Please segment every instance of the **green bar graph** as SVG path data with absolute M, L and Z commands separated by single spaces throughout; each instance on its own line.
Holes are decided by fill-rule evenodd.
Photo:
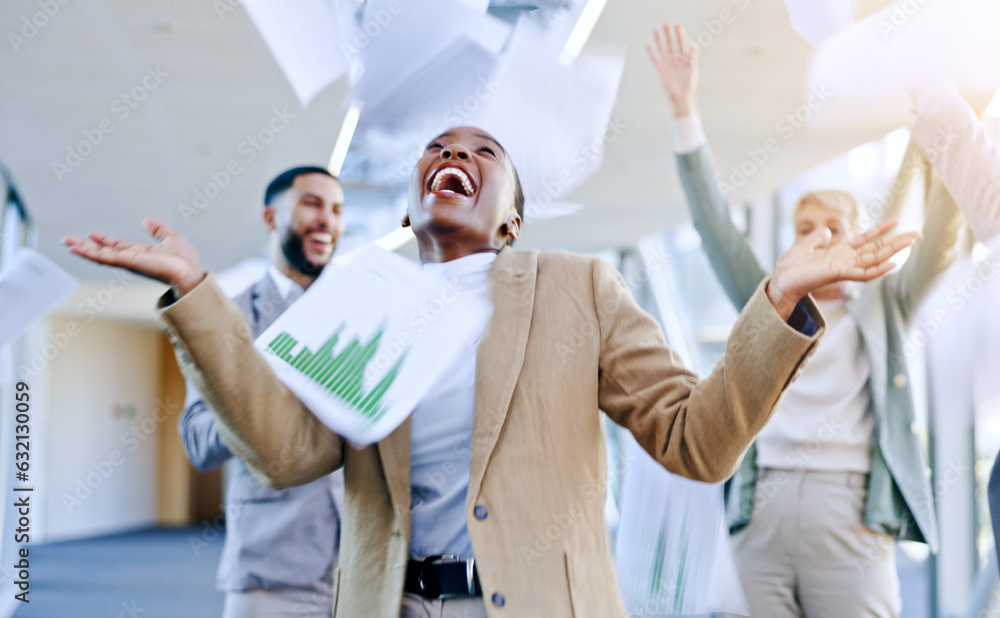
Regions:
M 348 346 L 338 354 L 317 378 L 317 382 L 326 387 L 330 385 L 339 375 L 337 372 L 340 366 L 350 357 L 357 345 L 356 340 L 348 344 Z
M 277 353 L 277 350 L 281 343 L 288 337 L 287 333 L 282 333 L 272 341 L 268 346 L 268 350 L 273 353 Z
M 292 366 L 302 371 L 305 364 L 311 359 L 311 355 L 307 349 L 303 348 L 298 354 L 292 362 Z
M 315 378 L 319 368 L 332 359 L 332 351 L 338 340 L 341 329 L 338 329 L 317 351 L 312 360 L 303 370 L 309 376 Z
M 384 377 L 368 391 L 364 393 L 364 377 L 369 364 L 377 353 L 384 331 L 381 327 L 368 342 L 364 342 L 355 337 L 345 343 L 340 351 L 335 351 L 344 327 L 343 323 L 314 353 L 304 345 L 293 355 L 293 351 L 300 345 L 289 333 L 281 332 L 267 346 L 266 351 L 288 363 L 292 367 L 371 422 L 375 421 L 384 414 L 386 407 L 382 399 L 391 386 L 399 372 L 405 352 Z

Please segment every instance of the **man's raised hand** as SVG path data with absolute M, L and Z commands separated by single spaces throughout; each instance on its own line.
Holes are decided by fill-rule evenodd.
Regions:
M 829 284 L 845 281 L 870 281 L 891 271 L 895 265 L 889 260 L 895 254 L 914 245 L 922 236 L 917 232 L 909 232 L 894 236 L 888 235 L 898 222 L 894 219 L 889 219 L 847 242 L 830 246 L 830 230 L 823 228 L 799 241 L 779 257 L 772 279 L 769 283 L 767 293 L 770 300 L 783 318 L 788 319 L 797 303 L 808 294 Z
M 178 297 L 190 291 L 203 280 L 205 273 L 199 262 L 197 251 L 185 238 L 157 219 L 147 217 L 142 220 L 143 227 L 159 242 L 153 246 L 119 240 L 98 232 L 89 232 L 85 238 L 69 236 L 62 239 L 62 243 L 68 247 L 70 252 L 97 263 L 124 268 L 134 273 L 172 285 Z

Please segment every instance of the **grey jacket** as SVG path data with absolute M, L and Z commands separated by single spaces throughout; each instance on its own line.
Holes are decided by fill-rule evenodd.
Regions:
M 937 183 L 929 184 L 922 242 L 918 243 L 901 269 L 862 287 L 860 294 L 848 303 L 848 311 L 857 323 L 871 369 L 869 381 L 870 407 L 875 423 L 864 517 L 866 527 L 896 538 L 924 542 L 935 552 L 938 546 L 937 521 L 927 459 L 916 419 L 904 346 L 906 328 L 935 277 L 955 259 L 958 234 L 963 221 L 950 195 Z M 679 170 L 695 226 L 714 271 L 733 304 L 740 310 L 766 275 L 747 242 L 730 218 L 729 205 L 718 186 L 716 170 L 709 148 L 705 146 L 691 153 L 678 155 Z M 755 446 L 751 446 L 726 490 L 727 511 L 731 532 L 746 526 L 752 516 L 757 474 Z
M 220 437 L 216 415 L 204 402 L 200 393 L 189 382 L 186 406 L 179 422 L 179 429 L 189 460 L 199 470 L 209 470 L 229 462 L 226 498 L 226 536 L 218 573 L 218 588 L 227 591 L 242 591 L 277 588 L 311 589 L 319 585 L 332 585 L 332 571 L 336 568 L 340 529 L 339 508 L 343 500 L 343 472 L 339 471 L 302 486 L 281 490 L 271 489 L 255 480 L 244 462 L 232 454 Z M 289 307 L 292 299 L 282 299 L 270 275 L 265 276 L 233 300 L 251 326 L 255 338 Z

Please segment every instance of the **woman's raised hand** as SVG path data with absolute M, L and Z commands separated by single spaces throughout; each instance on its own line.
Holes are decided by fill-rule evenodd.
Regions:
M 808 294 L 829 284 L 845 281 L 870 281 L 891 271 L 895 266 L 890 260 L 893 255 L 912 246 L 923 237 L 917 232 L 909 232 L 893 236 L 888 233 L 898 224 L 894 218 L 880 223 L 865 233 L 857 236 L 847 242 L 830 245 L 830 230 L 823 228 L 799 241 L 778 258 L 772 279 L 768 286 L 768 297 L 783 318 L 787 319 L 798 302 Z

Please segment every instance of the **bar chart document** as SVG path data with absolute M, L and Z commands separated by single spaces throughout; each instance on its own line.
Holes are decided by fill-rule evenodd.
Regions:
M 257 339 L 255 344 L 279 377 L 324 424 L 358 447 L 379 441 L 400 425 L 459 354 L 483 329 L 492 314 L 492 305 L 480 298 L 462 294 L 447 283 L 425 275 L 418 264 L 373 246 L 355 251 L 327 267 L 313 285 Z

